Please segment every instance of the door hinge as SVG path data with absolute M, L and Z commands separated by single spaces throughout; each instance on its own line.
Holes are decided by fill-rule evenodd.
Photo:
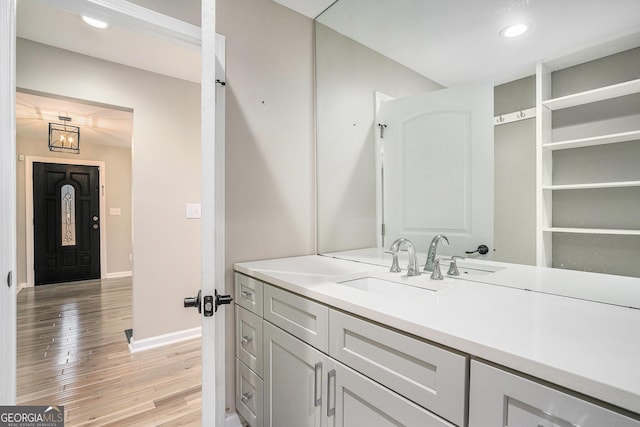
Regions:
M 381 226 L 381 230 L 382 236 L 385 236 L 386 232 L 385 225 L 384 222 Z
M 380 130 L 380 139 L 384 139 L 384 131 L 387 126 L 388 125 L 384 124 L 379 123 L 378 126 Z

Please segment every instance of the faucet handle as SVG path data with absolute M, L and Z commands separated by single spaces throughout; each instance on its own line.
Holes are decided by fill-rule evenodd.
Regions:
M 449 259 L 451 260 L 447 274 L 448 275 L 452 276 L 456 276 L 460 275 L 457 265 L 457 260 L 460 259 L 464 259 L 466 258 L 462 256 L 458 256 L 454 255 Z
M 397 251 L 393 251 L 389 250 L 391 251 L 386 251 L 383 253 L 390 254 L 393 256 L 392 260 L 392 264 L 390 270 L 390 272 L 400 272 L 401 270 L 399 266 L 398 257 L 398 253 Z
M 440 267 L 440 259 L 438 259 L 434 261 L 433 265 L 433 269 L 432 273 L 430 277 L 433 280 L 443 280 L 443 278 Z

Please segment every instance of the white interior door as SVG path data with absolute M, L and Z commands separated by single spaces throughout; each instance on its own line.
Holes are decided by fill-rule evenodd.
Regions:
M 386 125 L 383 135 L 383 180 L 385 237 L 384 242 L 387 247 L 396 239 L 402 237 L 411 239 L 419 252 L 427 252 L 428 245 L 434 235 L 441 233 L 448 237 L 451 246 L 439 249 L 439 253 L 463 255 L 465 251 L 476 249 L 480 243 L 493 248 L 493 85 L 485 83 L 449 88 L 405 98 L 382 102 L 379 113 L 380 122 Z
M 202 274 L 201 289 L 203 295 L 225 294 L 224 254 L 225 250 L 224 240 L 225 158 L 224 131 L 225 90 L 221 83 L 225 81 L 225 38 L 215 33 L 215 0 L 202 0 L 202 34 L 201 125 L 202 129 L 201 140 L 201 202 L 202 206 L 201 237 L 202 246 L 201 255 Z M 223 309 L 211 317 L 202 317 L 202 426 L 225 426 L 225 318 Z
M 14 405 L 16 401 L 16 280 L 14 276 L 16 269 L 16 172 L 15 163 L 16 159 L 15 140 L 15 56 L 16 0 L 0 1 L 0 171 L 0 344 L 0 401 L 0 405 Z
M 8 287 L 7 280 L 16 267 L 15 202 L 15 47 L 16 0 L 0 1 L 0 104 L 0 174 L 2 179 L 0 183 L 0 276 L 0 355 L 0 405 L 14 405 L 16 398 L 16 309 L 15 278 Z M 215 34 L 215 0 L 202 0 L 202 123 L 202 234 L 203 256 L 202 287 L 204 295 L 214 295 L 215 288 L 224 293 L 224 126 L 224 90 L 216 82 L 216 76 L 224 82 L 224 38 Z M 206 426 L 221 426 L 225 424 L 224 345 L 224 315 L 203 319 L 203 357 L 202 391 L 203 413 L 202 424 Z M 139 9 L 126 7 L 128 2 L 106 0 L 100 5 L 87 3 L 86 8 L 99 8 L 103 14 L 131 24 L 144 21 L 144 17 L 135 16 Z M 182 34 L 174 28 L 163 30 L 163 21 L 153 22 L 155 30 L 192 42 L 194 37 L 190 34 Z M 57 4 L 67 4 L 57 0 L 51 1 Z

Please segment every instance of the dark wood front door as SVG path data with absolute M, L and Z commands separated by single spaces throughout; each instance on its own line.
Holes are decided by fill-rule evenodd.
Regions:
M 36 285 L 100 278 L 100 260 L 99 175 L 98 167 L 88 166 L 45 163 L 33 163 L 34 207 L 34 265 Z

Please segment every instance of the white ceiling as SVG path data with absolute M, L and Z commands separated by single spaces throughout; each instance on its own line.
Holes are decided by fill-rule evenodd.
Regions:
M 82 21 L 80 16 L 50 5 L 47 1 L 29 0 L 19 0 L 17 11 L 17 36 L 22 38 L 160 74 L 194 82 L 200 82 L 200 52 L 198 46 L 148 32 L 130 30 L 112 24 L 108 30 L 100 30 L 89 27 Z M 45 144 L 48 137 L 48 122 L 60 122 L 57 116 L 67 116 L 72 118 L 71 124 L 81 128 L 81 147 L 86 144 L 107 145 L 121 147 L 131 147 L 134 114 L 121 108 L 95 104 L 81 100 L 74 100 L 54 95 L 17 92 L 16 131 L 20 137 L 41 139 Z M 134 0 L 133 3 L 148 7 L 154 6 L 160 12 L 168 13 L 181 12 L 180 18 L 195 24 L 199 13 L 199 1 L 192 0 L 180 2 L 184 9 L 176 10 L 176 1 L 160 0 Z
M 173 77 L 194 82 L 200 82 L 200 50 L 198 46 L 161 36 L 155 33 L 112 25 L 107 30 L 99 30 L 86 25 L 78 14 L 70 13 L 39 0 L 19 0 L 17 10 L 17 36 L 22 38 L 114 62 Z
M 377 0 L 339 0 L 319 17 L 320 22 L 432 79 L 446 87 L 476 80 L 491 81 L 498 84 L 535 74 L 535 63 L 540 60 L 549 60 L 625 36 L 634 35 L 622 44 L 608 45 L 606 50 L 593 55 L 603 55 L 630 48 L 640 40 L 640 0 Z M 332 0 L 273 0 L 311 17 L 330 4 Z M 530 30 L 519 38 L 505 39 L 499 36 L 500 30 L 516 22 L 526 23 Z
M 70 117 L 72 121 L 68 124 L 80 127 L 81 149 L 85 144 L 114 146 L 127 148 L 131 146 L 133 126 L 133 116 L 132 111 L 100 105 L 92 104 L 64 98 L 54 98 L 31 93 L 16 92 L 16 132 L 18 137 L 41 140 L 44 145 L 48 140 L 48 124 L 52 122 L 61 124 L 60 116 Z

